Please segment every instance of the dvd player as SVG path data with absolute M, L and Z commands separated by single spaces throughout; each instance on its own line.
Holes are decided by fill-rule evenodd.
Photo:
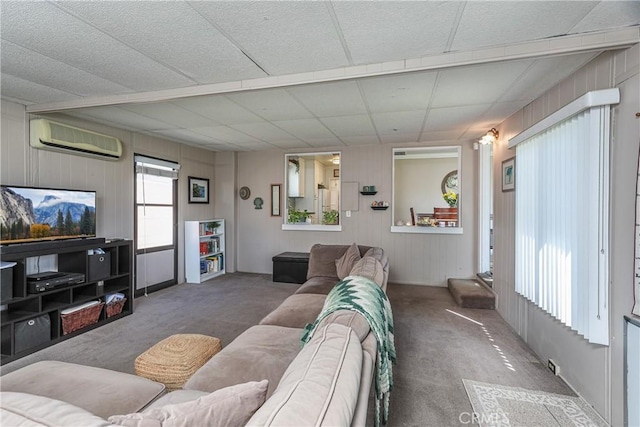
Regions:
M 81 273 L 49 272 L 27 275 L 27 287 L 28 293 L 37 293 L 62 287 L 69 285 L 83 283 L 85 280 L 85 275 Z

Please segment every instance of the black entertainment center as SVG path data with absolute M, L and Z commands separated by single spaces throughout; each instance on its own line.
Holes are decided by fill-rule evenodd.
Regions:
M 2 308 L 0 337 L 1 363 L 7 363 L 59 342 L 133 313 L 133 246 L 131 240 L 106 240 L 102 237 L 34 242 L 0 246 L 0 259 L 12 267 L 2 270 L 3 292 L 0 296 Z M 71 332 L 64 330 L 63 319 L 68 309 L 93 301 L 100 300 L 103 306 L 107 295 L 124 294 L 125 300 L 121 310 L 116 313 L 104 306 L 96 317 L 96 322 Z M 57 272 L 27 272 L 29 263 L 41 256 L 56 256 Z

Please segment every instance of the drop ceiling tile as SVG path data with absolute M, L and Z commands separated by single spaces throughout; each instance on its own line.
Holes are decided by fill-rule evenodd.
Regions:
M 287 140 L 270 141 L 271 144 L 281 149 L 301 149 L 308 148 L 309 144 L 303 142 L 298 139 L 291 139 Z
M 523 60 L 519 61 L 511 61 L 507 63 L 493 63 L 447 69 L 440 72 L 437 87 L 434 92 L 432 104 L 433 107 L 446 107 L 488 103 L 494 102 L 501 98 L 505 92 L 522 74 L 534 62 L 530 60 Z
M 84 118 L 101 123 L 129 130 L 138 131 L 147 130 L 151 131 L 175 128 L 175 125 L 173 125 L 131 112 L 118 107 L 92 107 L 66 111 L 65 114 Z
M 331 2 L 355 65 L 398 60 L 445 52 L 451 28 L 455 21 L 460 2 L 444 2 L 417 1 L 413 2 Z
M 243 123 L 250 123 L 263 122 L 264 120 L 236 103 L 228 99 L 223 95 L 211 95 L 203 96 L 191 97 L 179 100 L 173 101 L 174 104 L 192 112 L 208 118 L 217 123 L 227 125 Z
M 330 136 L 326 138 L 307 138 L 305 142 L 307 142 L 311 147 L 322 148 L 327 148 L 331 147 L 331 148 L 343 145 L 341 141 L 335 137 L 331 138 Z
M 419 138 L 420 132 L 414 132 L 412 133 L 398 133 L 392 134 L 380 135 L 380 139 L 383 144 L 400 143 L 408 143 L 417 142 Z
M 276 142 L 282 140 L 293 140 L 294 138 L 288 133 L 268 122 L 264 122 L 260 123 L 254 123 L 230 125 L 230 127 L 246 134 L 254 137 L 263 141 L 272 142 Z M 302 142 L 298 140 L 298 144 Z
M 356 81 L 344 81 L 342 82 L 307 85 L 289 88 L 288 92 L 304 105 L 312 113 L 318 117 L 326 117 L 348 115 L 366 114 L 367 110 Z
M 466 2 L 463 14 L 454 37 L 451 50 L 456 51 L 469 50 L 484 47 L 506 45 L 552 37 L 566 34 L 593 9 L 597 2 L 575 1 L 516 1 L 482 2 Z
M 348 61 L 326 5 L 322 2 L 192 2 L 191 6 L 213 22 L 228 35 L 263 68 L 270 74 L 277 75 L 337 68 L 349 65 Z
M 296 120 L 274 121 L 273 124 L 284 130 L 290 134 L 306 142 L 313 138 L 326 138 L 330 139 L 335 137 L 328 128 L 323 125 L 318 119 L 301 119 L 300 120 Z
M 3 98 L 10 98 L 27 104 L 34 103 L 41 103 L 55 101 L 62 101 L 78 99 L 81 98 L 76 95 L 43 85 L 25 80 L 21 78 L 7 74 L 1 73 L 0 92 Z
M 193 80 L 165 67 L 135 50 L 122 44 L 95 28 L 61 10 L 50 2 L 2 2 L 2 13 L 0 17 L 0 23 L 2 30 L 2 39 L 9 41 L 22 47 L 52 58 L 89 73 L 136 91 L 146 91 L 188 86 L 193 84 Z M 43 23 L 55 23 L 52 27 Z
M 222 34 L 186 2 L 129 1 L 123 2 L 70 2 L 59 3 L 63 9 L 70 11 L 92 25 L 139 52 L 177 71 L 199 83 L 215 83 L 236 80 L 264 77 L 265 73 L 261 70 Z
M 380 141 L 377 136 L 352 136 L 348 137 L 343 137 L 339 138 L 348 146 L 367 145 L 379 145 Z
M 477 105 L 456 107 L 434 108 L 430 110 L 427 119 L 424 130 L 425 132 L 440 131 L 446 131 L 452 129 L 465 129 L 472 126 L 484 112 L 491 106 L 486 104 L 484 105 Z
M 349 116 L 333 117 L 325 117 L 320 119 L 334 134 L 341 138 L 359 136 L 364 136 L 373 137 L 375 140 L 376 131 L 372 123 L 371 118 L 367 115 L 347 115 Z
M 372 118 L 374 122 L 378 135 L 409 134 L 419 134 L 422 129 L 424 119 L 426 114 L 426 110 L 419 110 L 415 111 L 409 111 L 395 112 L 372 114 Z
M 452 141 L 460 139 L 464 132 L 464 129 L 454 129 L 452 130 L 443 131 L 423 132 L 421 133 L 419 139 L 420 142 L 443 141 Z
M 3 40 L 1 44 L 1 67 L 3 73 L 20 77 L 21 79 L 69 93 L 81 96 L 95 96 L 107 94 L 115 94 L 132 92 L 127 88 L 99 77 L 19 46 L 13 43 Z
M 391 76 L 377 77 L 368 78 L 360 80 L 360 85 L 362 89 L 370 111 L 374 113 L 379 113 L 395 111 L 407 111 L 423 109 L 427 108 L 434 86 L 437 72 L 431 70 L 430 72 L 408 73 Z
M 247 143 L 249 142 L 256 143 L 261 141 L 234 129 L 232 129 L 226 126 L 214 126 L 212 127 L 198 127 L 190 129 L 194 132 L 211 137 L 219 141 L 224 142 L 237 144 L 240 143 Z
M 168 137 L 179 142 L 188 142 L 202 144 L 220 143 L 214 139 L 188 130 L 182 129 L 169 129 L 165 130 L 158 130 L 151 133 Z
M 640 24 L 640 3 L 637 1 L 600 1 L 590 12 L 568 32 L 572 34 L 627 27 Z
M 500 102 L 507 101 L 524 100 L 529 102 L 541 95 L 555 84 L 576 71 L 583 65 L 596 56 L 598 52 L 593 53 L 577 54 L 567 56 L 563 56 L 539 59 L 521 75 L 514 85 L 505 92 Z
M 227 98 L 235 102 L 264 119 L 272 121 L 281 120 L 290 120 L 310 118 L 314 116 L 309 112 L 294 98 L 284 89 L 278 88 L 238 93 L 227 95 Z
M 186 110 L 169 102 L 159 103 L 152 103 L 128 105 L 122 106 L 122 109 L 132 112 L 163 122 L 179 127 L 185 128 L 211 126 L 213 124 L 211 119 L 198 115 L 191 111 Z

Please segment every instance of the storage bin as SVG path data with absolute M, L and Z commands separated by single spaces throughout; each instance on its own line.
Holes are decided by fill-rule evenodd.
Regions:
M 101 280 L 107 278 L 111 275 L 111 254 L 107 252 L 103 254 L 93 254 L 88 256 L 88 274 L 89 276 L 88 281 L 91 282 Z
M 7 301 L 13 298 L 13 267 L 17 264 L 14 262 L 8 262 L 0 261 L 0 301 Z
M 61 316 L 63 335 L 65 335 L 85 327 L 96 323 L 99 319 L 104 303 L 100 301 L 94 301 L 61 311 Z
M 116 315 L 120 314 L 122 311 L 125 303 L 127 299 L 123 297 L 123 299 L 116 301 L 114 301 L 110 303 L 105 305 L 106 309 L 106 317 L 109 318 Z
M 48 342 L 51 340 L 51 322 L 49 314 L 42 314 L 42 315 L 20 322 L 16 322 L 14 331 L 15 343 L 14 353 L 18 353 Z

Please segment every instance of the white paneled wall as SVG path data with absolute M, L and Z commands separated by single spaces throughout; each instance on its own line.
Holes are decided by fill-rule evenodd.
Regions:
M 639 90 L 640 76 L 640 44 L 626 50 L 602 54 L 502 123 L 500 127 L 500 141 L 494 146 L 494 184 L 494 287 L 498 295 L 498 312 L 522 337 L 544 362 L 551 357 L 561 368 L 563 378 L 612 425 L 623 425 L 622 316 L 631 312 L 633 277 L 633 243 L 635 176 L 637 165 L 640 134 L 640 121 L 634 116 L 640 109 Z M 514 264 L 515 192 L 501 192 L 500 173 L 502 161 L 515 155 L 515 151 L 506 149 L 508 139 L 587 92 L 619 86 L 621 93 L 621 103 L 613 108 L 611 155 L 611 277 L 610 300 L 611 346 L 600 346 L 591 344 L 515 293 L 514 288 Z
M 117 237 L 133 239 L 134 235 L 133 203 L 134 177 L 133 154 L 138 153 L 179 162 L 181 166 L 178 193 L 178 221 L 179 225 L 185 220 L 196 220 L 214 217 L 215 193 L 210 204 L 187 204 L 187 176 L 196 176 L 210 179 L 211 185 L 215 185 L 214 168 L 216 153 L 141 134 L 136 134 L 123 130 L 59 115 L 55 116 L 56 120 L 117 137 L 122 140 L 124 148 L 123 158 L 114 162 L 49 151 L 33 149 L 29 146 L 28 119 L 23 105 L 2 101 L 0 152 L 0 180 L 5 184 L 96 190 L 97 194 L 97 234 L 101 237 Z M 178 282 L 184 281 L 183 252 L 183 226 L 178 226 Z
M 378 192 L 375 196 L 363 196 L 359 194 L 359 208 L 349 219 L 341 212 L 342 232 L 331 232 L 281 231 L 282 217 L 270 217 L 269 191 L 271 183 L 284 183 L 284 154 L 274 152 L 238 153 L 238 186 L 250 186 L 252 196 L 247 200 L 238 200 L 238 261 L 237 270 L 260 273 L 272 273 L 272 256 L 285 251 L 308 251 L 314 243 L 345 244 L 356 242 L 360 244 L 383 247 L 390 257 L 390 281 L 422 285 L 446 286 L 446 279 L 450 277 L 472 277 L 476 272 L 476 220 L 474 216 L 476 206 L 474 177 L 476 173 L 477 152 L 472 149 L 472 143 L 468 141 L 462 144 L 462 224 L 465 234 L 459 235 L 416 234 L 391 233 L 391 209 L 384 211 L 373 211 L 369 206 L 374 199 L 392 202 L 392 148 L 397 145 L 378 145 L 341 148 L 341 178 L 343 182 L 358 181 L 360 189 L 363 185 L 375 185 Z M 258 195 L 265 200 L 264 210 L 255 210 L 252 201 Z

